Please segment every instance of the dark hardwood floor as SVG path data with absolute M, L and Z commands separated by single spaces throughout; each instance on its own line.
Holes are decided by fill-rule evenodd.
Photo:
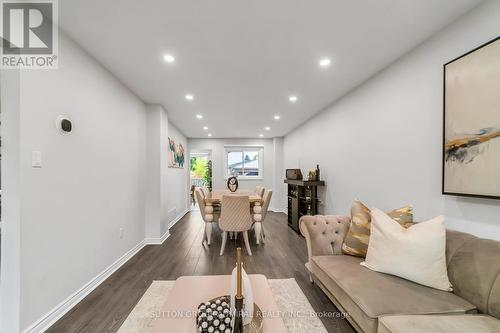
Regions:
M 113 274 L 69 312 L 51 327 L 47 332 L 116 332 L 153 280 L 173 280 L 184 275 L 206 275 L 229 274 L 235 265 L 234 253 L 237 246 L 244 248 L 243 237 L 239 237 L 237 241 L 228 241 L 224 256 L 219 256 L 221 241 L 221 234 L 216 227 L 212 236 L 213 242 L 210 247 L 202 246 L 201 242 L 203 235 L 204 225 L 198 212 L 194 211 L 186 215 L 170 230 L 171 236 L 161 245 L 149 245 L 144 248 Z M 288 227 L 285 214 L 269 212 L 266 219 L 266 229 L 267 243 L 256 246 L 252 231 L 251 236 L 252 257 L 247 256 L 243 249 L 245 268 L 248 273 L 263 273 L 268 279 L 294 278 L 297 282 L 315 310 L 337 312 L 335 307 L 318 287 L 310 283 L 304 265 L 307 259 L 307 253 L 305 240 Z M 321 318 L 329 332 L 355 332 L 346 320 L 338 318 Z

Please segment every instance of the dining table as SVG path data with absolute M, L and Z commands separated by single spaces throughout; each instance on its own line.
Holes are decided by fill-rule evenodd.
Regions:
M 260 234 L 262 218 L 262 204 L 263 202 L 262 197 L 253 191 L 249 190 L 237 190 L 236 192 L 232 192 L 228 190 L 213 190 L 205 195 L 205 218 L 207 222 L 214 222 L 214 206 L 220 206 L 222 202 L 222 196 L 248 196 L 249 198 L 253 221 L 254 221 L 255 225 L 256 243 L 259 244 L 260 242 Z

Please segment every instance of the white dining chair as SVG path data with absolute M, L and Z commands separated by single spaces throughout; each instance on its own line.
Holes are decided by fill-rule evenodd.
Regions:
M 204 186 L 203 187 L 199 187 L 199 188 L 202 192 L 204 196 L 207 196 L 209 192 L 208 188 Z
M 237 233 L 241 232 L 243 235 L 246 248 L 248 255 L 251 256 L 252 254 L 250 247 L 248 236 L 248 231 L 252 226 L 253 221 L 250 212 L 250 202 L 248 196 L 232 195 L 223 195 L 222 198 L 221 214 L 219 220 L 219 226 L 222 232 L 222 244 L 220 252 L 221 257 L 223 255 L 229 232 Z
M 265 188 L 261 186 L 256 186 L 255 193 L 259 195 L 262 199 L 265 189 Z
M 272 196 L 272 190 L 265 190 L 263 196 L 263 201 L 261 211 L 261 221 L 259 222 L 255 222 L 255 227 L 254 225 L 255 232 L 256 244 L 260 244 L 260 239 L 264 244 L 265 242 L 265 221 L 270 203 Z
M 205 223 L 205 229 L 204 236 L 202 240 L 202 244 L 206 239 L 207 245 L 211 245 L 211 238 L 213 223 L 217 223 L 219 218 L 219 213 L 212 208 L 214 207 L 210 207 L 212 210 L 211 214 L 206 210 L 205 197 L 204 191 L 200 188 L 196 188 L 195 191 L 196 200 L 198 203 L 200 211 L 202 218 Z

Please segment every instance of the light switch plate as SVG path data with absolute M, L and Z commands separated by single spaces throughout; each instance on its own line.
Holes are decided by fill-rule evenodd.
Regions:
M 42 166 L 42 155 L 41 151 L 32 151 L 32 155 L 31 157 L 32 163 L 32 167 L 37 168 L 41 168 Z

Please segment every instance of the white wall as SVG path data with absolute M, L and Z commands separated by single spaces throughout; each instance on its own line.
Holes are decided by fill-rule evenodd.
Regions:
M 444 63 L 496 37 L 500 29 L 500 1 L 490 1 L 471 12 L 338 101 L 314 118 L 286 136 L 284 146 L 285 168 L 300 167 L 304 170 L 311 169 L 319 162 L 327 187 L 321 194 L 325 204 L 324 213 L 348 214 L 353 199 L 360 198 L 370 205 L 385 209 L 394 208 L 409 203 L 414 205 L 417 220 L 424 220 L 443 213 L 447 216 L 447 226 L 489 238 L 500 239 L 500 201 L 454 197 L 441 195 L 442 121 L 442 67 Z
M 1 72 L 1 84 L 2 158 L 2 204 L 1 254 L 0 285 L 0 332 L 18 332 L 20 321 L 20 276 L 21 272 L 20 263 L 21 225 L 20 194 L 20 143 L 19 136 L 20 120 L 19 71 L 10 70 Z
M 146 108 L 146 174 L 145 211 L 145 237 L 149 243 L 159 243 L 164 236 L 169 229 L 162 227 L 166 224 L 167 216 L 167 210 L 166 206 L 167 194 L 167 185 L 166 181 L 167 173 L 167 144 L 168 116 L 162 105 L 152 104 L 148 104 Z
M 5 133 L 5 140 L 19 140 L 19 180 L 20 219 L 3 221 L 6 229 L 20 228 L 19 252 L 20 272 L 20 299 L 4 298 L 13 296 L 5 292 L 13 285 L 4 283 L 17 274 L 2 267 L 2 332 L 16 332 L 24 329 L 53 309 L 123 255 L 144 240 L 145 129 L 145 104 L 61 32 L 59 42 L 59 70 L 29 70 L 21 72 L 19 87 L 20 94 L 19 125 L 16 133 Z M 66 114 L 73 120 L 74 132 L 68 136 L 61 136 L 55 128 L 56 116 Z M 35 150 L 42 152 L 43 168 L 31 168 L 31 154 Z M 12 305 L 20 304 L 20 320 L 5 310 Z M 119 228 L 123 228 L 123 238 L 119 238 Z M 15 193 L 9 192 L 7 196 L 10 200 Z
M 225 170 L 224 162 L 225 146 L 228 145 L 255 146 L 264 146 L 264 153 L 263 178 L 254 180 L 242 179 L 239 180 L 239 189 L 255 189 L 256 186 L 262 186 L 269 189 L 274 189 L 275 183 L 274 179 L 276 174 L 275 167 L 275 156 L 282 156 L 282 150 L 279 152 L 275 152 L 275 147 L 273 139 L 188 139 L 189 151 L 211 151 L 211 158 L 213 165 L 213 189 L 226 189 Z M 280 199 L 273 195 L 273 199 L 271 203 L 270 207 L 274 209 L 278 208 L 283 209 L 283 204 L 279 204 Z M 277 149 L 281 149 L 278 144 Z
M 273 161 L 274 165 L 273 172 L 273 194 L 271 207 L 276 211 L 280 211 L 287 212 L 287 204 L 288 202 L 286 197 L 287 193 L 287 186 L 284 182 L 285 177 L 284 158 L 284 137 L 274 137 L 273 140 Z
M 166 176 L 167 188 L 166 208 L 167 210 L 167 220 L 162 228 L 167 229 L 171 223 L 187 212 L 189 199 L 189 186 L 188 182 L 189 176 L 189 153 L 187 139 L 182 132 L 179 131 L 170 121 L 168 124 L 168 136 L 176 142 L 176 144 L 182 144 L 185 150 L 185 163 L 183 168 L 174 168 L 168 167 Z M 168 138 L 165 142 L 167 145 L 166 149 L 168 149 Z

